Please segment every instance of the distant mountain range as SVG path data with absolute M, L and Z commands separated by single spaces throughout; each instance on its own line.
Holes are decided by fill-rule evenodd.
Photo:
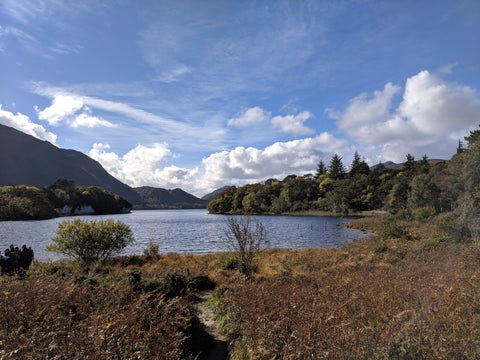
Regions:
M 381 163 L 385 168 L 389 168 L 402 169 L 404 165 L 404 163 L 395 163 L 391 161 L 386 161 L 388 162 Z M 433 165 L 439 162 L 445 161 L 446 160 L 438 159 L 428 159 L 428 163 L 431 165 Z M 379 164 L 373 166 L 371 166 L 370 169 L 373 170 L 379 166 Z M 419 161 L 421 160 L 417 160 L 417 162 Z
M 78 151 L 58 148 L 47 141 L 43 141 L 7 126 L 0 125 L 0 186 L 10 185 L 24 185 L 40 187 L 48 186 L 59 179 L 73 180 L 76 185 L 98 186 L 121 196 L 133 204 L 134 208 L 139 209 L 184 208 L 205 208 L 207 201 L 198 198 L 179 189 L 167 190 L 158 188 L 144 187 L 134 189 L 110 175 L 97 161 Z
M 183 208 L 205 208 L 208 202 L 184 191 L 178 188 L 173 190 L 168 190 L 160 188 L 149 187 L 145 186 L 146 187 L 138 187 L 133 189 L 142 197 L 143 202 L 142 206 L 137 206 L 137 208 L 148 209 L 160 209 Z
M 231 187 L 232 186 L 225 186 L 223 187 L 218 189 L 208 194 L 207 194 L 201 198 L 203 200 L 207 202 L 207 203 L 215 198 L 216 196 L 217 195 L 223 191 Z

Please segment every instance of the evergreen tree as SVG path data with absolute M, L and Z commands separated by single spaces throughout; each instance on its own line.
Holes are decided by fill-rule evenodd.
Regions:
M 317 179 L 321 176 L 327 173 L 327 169 L 323 161 L 321 160 L 318 165 L 317 170 L 315 175 L 315 179 Z
M 363 174 L 368 175 L 368 174 L 370 170 L 368 165 L 365 161 L 365 160 L 360 158 L 360 155 L 356 152 L 355 152 L 351 167 L 349 173 L 350 176 L 354 176 L 358 174 Z
M 343 179 L 346 173 L 346 171 L 342 161 L 342 157 L 336 154 L 335 154 L 332 159 L 328 169 L 328 176 L 333 179 Z
M 466 149 L 465 148 L 463 142 L 459 139 L 456 153 L 459 154 L 464 153 Z
M 407 174 L 412 175 L 414 174 L 416 169 L 416 165 L 414 156 L 409 153 L 409 154 L 406 155 L 407 161 L 404 163 L 403 168 L 403 169 Z
M 470 148 L 479 140 L 480 136 L 480 130 L 473 130 L 475 131 L 470 131 L 470 135 L 463 138 L 467 141 L 468 145 L 468 148 Z
M 422 173 L 428 173 L 429 169 L 430 169 L 430 165 L 428 161 L 428 158 L 426 154 L 424 154 L 421 161 L 419 163 L 419 168 Z

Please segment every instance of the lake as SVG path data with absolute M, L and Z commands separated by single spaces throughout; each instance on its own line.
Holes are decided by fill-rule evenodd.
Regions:
M 59 222 L 75 218 L 86 219 L 110 219 L 119 220 L 131 227 L 136 241 L 124 250 L 123 254 L 142 254 L 150 239 L 159 244 L 160 253 L 176 252 L 182 254 L 201 254 L 225 251 L 229 250 L 225 240 L 225 232 L 227 228 L 227 216 L 209 214 L 204 208 L 194 210 L 139 210 L 126 214 L 98 216 L 86 216 L 64 217 L 47 220 L 33 221 L 10 221 L 0 222 L 0 248 L 3 252 L 11 243 L 19 247 L 24 243 L 32 247 L 35 252 L 35 258 L 40 261 L 58 260 L 61 256 L 44 250 L 55 235 Z M 253 216 L 252 220 L 260 221 L 264 226 L 269 247 L 276 248 L 289 248 L 294 249 L 339 247 L 356 239 L 360 239 L 368 235 L 358 230 L 346 228 L 340 225 L 349 222 L 352 218 L 327 217 L 264 216 Z

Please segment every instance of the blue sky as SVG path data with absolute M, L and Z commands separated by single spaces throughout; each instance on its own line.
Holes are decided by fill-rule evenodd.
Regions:
M 110 173 L 131 186 L 179 187 L 199 196 L 224 185 L 258 182 L 273 177 L 314 172 L 320 159 L 328 164 L 334 152 L 341 155 L 348 167 L 356 150 L 372 165 L 387 160 L 402 162 L 408 152 L 419 158 L 425 153 L 430 158 L 450 158 L 461 138 L 480 124 L 480 2 L 476 0 L 394 1 L 353 0 L 349 1 L 173 1 L 121 0 L 115 1 L 1 0 L 0 8 L 0 123 L 11 126 L 61 147 L 80 151 L 99 161 Z

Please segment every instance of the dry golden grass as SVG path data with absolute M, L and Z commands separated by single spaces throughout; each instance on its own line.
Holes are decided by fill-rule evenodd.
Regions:
M 219 308 L 219 318 L 226 314 L 236 322 L 232 325 L 238 329 L 234 342 L 233 358 L 238 359 L 466 359 L 480 358 L 480 260 L 478 248 L 474 245 L 425 251 L 419 249 L 420 241 L 393 239 L 384 240 L 386 247 L 383 251 L 375 251 L 377 239 L 373 238 L 363 242 L 358 242 L 342 249 L 316 249 L 296 251 L 276 250 L 264 252 L 259 262 L 259 270 L 255 278 L 238 286 L 231 286 L 223 295 Z M 427 232 L 426 225 L 408 224 L 418 233 Z
M 263 250 L 257 258 L 257 272 L 248 280 L 231 267 L 231 254 L 224 253 L 199 256 L 171 254 L 148 257 L 139 256 L 121 257 L 83 270 L 74 264 L 42 264 L 33 266 L 26 278 L 0 277 L 0 301 L 3 310 L 0 315 L 0 357 L 18 359 L 30 358 L 117 359 L 182 359 L 195 358 L 191 342 L 198 324 L 192 291 L 188 286 L 172 295 L 158 285 L 163 274 L 178 274 L 189 280 L 204 274 L 217 283 L 217 289 L 210 302 L 215 307 L 219 323 L 231 339 L 231 357 L 235 359 L 480 359 L 480 248 L 475 243 L 426 249 L 423 245 L 435 232 L 430 223 L 399 222 L 394 225 L 407 237 L 399 238 L 386 236 L 384 219 L 370 217 L 356 220 L 350 225 L 374 231 L 379 235 L 360 242 L 355 242 L 341 249 Z M 141 280 L 131 281 L 134 274 L 141 276 Z

